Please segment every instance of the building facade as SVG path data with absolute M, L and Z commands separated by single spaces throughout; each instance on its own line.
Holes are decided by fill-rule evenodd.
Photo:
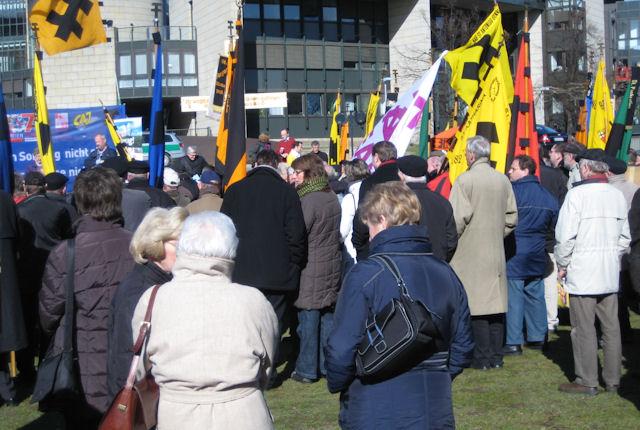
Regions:
M 359 138 L 363 133 L 357 113 L 366 111 L 370 94 L 383 84 L 391 101 L 425 71 L 440 51 L 462 45 L 494 4 L 488 0 L 451 1 L 430 0 L 245 0 L 243 9 L 245 38 L 245 89 L 246 93 L 287 92 L 286 109 L 247 110 L 247 135 L 254 138 L 263 130 L 275 138 L 281 129 L 288 128 L 297 139 L 328 138 L 331 121 L 331 111 L 336 95 L 340 90 L 353 135 Z M 235 0 L 103 0 L 101 9 L 109 40 L 106 44 L 44 58 L 43 71 L 50 108 L 93 106 L 100 104 L 125 103 L 129 116 L 143 116 L 143 126 L 147 127 L 154 53 L 151 35 L 155 18 L 162 29 L 164 55 L 164 104 L 168 128 L 217 134 L 217 124 L 203 113 L 181 113 L 180 98 L 186 96 L 208 96 L 212 90 L 219 57 L 229 45 L 229 21 L 236 19 L 238 8 Z M 586 51 L 581 68 L 588 68 L 589 50 L 596 44 L 588 42 L 587 29 L 605 18 L 602 2 L 574 0 L 510 0 L 500 2 L 510 55 L 514 68 L 517 55 L 517 32 L 521 29 L 527 8 L 531 37 L 531 59 L 537 122 L 544 123 L 551 119 L 558 107 L 548 77 L 567 63 L 567 54 L 561 54 L 562 9 L 574 7 L 581 10 L 583 44 Z M 30 83 L 33 42 L 27 22 L 27 0 L 4 0 L 0 5 L 0 71 L 9 108 L 28 108 L 32 105 Z M 452 97 L 448 88 L 447 69 L 442 66 L 440 84 L 434 90 L 435 131 L 442 130 L 450 116 Z M 456 18 L 464 21 L 454 32 L 447 30 Z

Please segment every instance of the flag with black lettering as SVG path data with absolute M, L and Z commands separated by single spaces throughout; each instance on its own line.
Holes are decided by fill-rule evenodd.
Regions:
M 246 177 L 246 166 L 247 162 L 245 126 L 244 91 L 244 53 L 242 23 L 239 15 L 235 23 L 237 35 L 234 48 L 230 53 L 228 62 L 227 81 L 228 89 L 217 138 L 217 145 L 215 169 L 222 177 L 222 186 L 225 191 L 228 187 Z
M 103 106 L 103 110 L 105 118 L 105 124 L 108 130 L 110 136 L 119 156 L 124 158 L 130 162 L 131 158 L 128 152 L 125 144 L 123 144 L 122 139 L 118 133 L 114 122 L 107 108 Z
M 466 114 L 456 135 L 456 142 L 453 148 L 447 155 L 450 165 L 449 177 L 452 183 L 468 168 L 465 155 L 467 138 L 477 135 L 483 135 L 491 144 L 491 152 L 490 159 L 496 170 L 505 173 L 511 116 L 511 105 L 514 93 L 513 82 L 506 50 L 500 10 L 497 4 L 491 13 L 480 26 L 466 45 L 446 54 L 445 59 L 452 68 L 452 76 L 451 85 L 457 93 L 469 106 Z M 471 97 L 471 91 L 475 91 Z
M 2 189 L 9 194 L 13 194 L 14 180 L 14 173 L 12 149 L 6 107 L 2 88 L 2 83 L 0 79 L 0 189 Z
M 540 166 L 538 141 L 537 132 L 535 128 L 535 116 L 533 98 L 533 87 L 531 77 L 528 24 L 525 18 L 525 29 L 520 35 L 520 44 L 517 67 L 516 67 L 514 96 L 513 101 L 508 156 L 506 167 L 508 169 L 514 157 L 521 155 L 527 155 L 535 161 L 537 166 Z M 540 177 L 540 167 L 536 171 L 536 175 Z
M 43 172 L 45 175 L 56 171 L 55 170 L 54 153 L 52 145 L 51 135 L 48 111 L 41 67 L 42 51 L 36 51 L 34 57 L 34 71 L 33 88 L 35 105 L 36 125 L 35 124 L 37 144 L 41 159 Z
M 37 26 L 36 31 L 38 41 L 48 55 L 74 50 L 102 43 L 107 41 L 105 30 L 102 21 L 98 0 L 32 0 L 29 15 L 29 21 Z
M 638 95 L 638 85 L 640 78 L 640 67 L 632 67 L 631 79 L 627 84 L 624 96 L 620 104 L 607 142 L 605 151 L 609 154 L 623 161 L 628 162 L 629 155 L 628 153 L 631 141 L 634 122 L 633 123 Z
M 162 87 L 163 61 L 161 37 L 159 32 L 154 32 L 153 37 L 156 50 L 156 56 L 155 67 L 153 77 L 154 82 L 150 115 L 149 142 L 149 182 L 150 186 L 161 188 L 163 185 L 164 163 L 165 146 L 164 139 L 164 125 L 163 104 Z
M 593 98 L 589 121 L 589 130 L 587 138 L 587 149 L 593 148 L 604 149 L 610 133 L 613 120 L 613 108 L 611 102 L 611 97 L 605 74 L 605 63 L 602 58 L 599 62 L 598 69 L 595 79 L 593 90 Z
M 347 159 L 347 155 L 349 151 L 348 143 L 349 133 L 349 122 L 345 121 L 340 128 L 340 141 L 338 155 L 338 164 Z

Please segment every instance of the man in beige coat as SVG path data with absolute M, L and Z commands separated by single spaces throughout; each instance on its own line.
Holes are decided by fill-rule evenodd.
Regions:
M 507 286 L 504 238 L 514 230 L 517 223 L 517 206 L 510 182 L 507 177 L 494 170 L 489 163 L 490 144 L 483 136 L 474 136 L 467 141 L 466 158 L 470 169 L 458 177 L 452 188 L 450 199 L 453 209 L 456 226 L 459 237 L 457 249 L 450 264 L 460 278 L 466 290 L 471 314 L 475 346 L 472 367 L 483 370 L 502 367 L 503 361 L 501 350 L 503 345 L 504 327 L 504 315 L 507 309 Z

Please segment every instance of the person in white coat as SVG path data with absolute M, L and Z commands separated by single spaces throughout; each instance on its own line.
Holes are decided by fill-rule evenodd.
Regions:
M 365 178 L 369 176 L 368 168 L 365 162 L 359 159 L 355 159 L 345 163 L 343 172 L 349 184 L 348 192 L 343 198 L 341 202 L 341 208 L 342 212 L 340 226 L 341 237 L 344 244 L 343 261 L 345 271 L 349 269 L 356 261 L 356 251 L 351 240 L 353 231 L 353 220 L 358 207 L 360 186 Z
M 607 182 L 608 165 L 604 161 L 604 151 L 597 149 L 588 149 L 580 156 L 579 167 L 582 179 L 567 194 L 560 211 L 556 229 L 555 259 L 558 266 L 558 275 L 570 297 L 571 336 L 576 378 L 573 382 L 559 385 L 559 390 L 566 393 L 596 395 L 598 391 L 598 362 L 595 317 L 600 321 L 604 358 L 602 374 L 607 391 L 616 392 L 619 386 L 621 371 L 621 343 L 617 299 L 620 258 L 630 244 L 630 234 L 627 216 L 627 205 L 623 194 Z
M 273 429 L 273 421 L 263 395 L 274 361 L 278 338 L 278 321 L 271 305 L 258 289 L 230 282 L 230 277 L 238 241 L 235 228 L 230 218 L 220 213 L 207 211 L 187 217 L 179 238 L 176 262 L 172 271 L 175 278 L 158 289 L 152 314 L 150 335 L 138 369 L 138 379 L 149 368 L 160 388 L 157 430 L 226 428 L 231 429 Z M 145 314 L 152 289 L 148 289 L 138 302 L 132 323 L 133 334 L 136 338 Z

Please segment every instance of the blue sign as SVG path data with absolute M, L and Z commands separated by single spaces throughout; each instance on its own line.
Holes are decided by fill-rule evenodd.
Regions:
M 82 169 L 84 161 L 95 147 L 94 139 L 96 134 L 104 134 L 110 147 L 114 148 L 105 123 L 102 107 L 89 107 L 74 109 L 49 109 L 49 118 L 56 171 L 66 175 L 70 180 L 66 188 L 71 191 L 75 177 Z M 38 171 L 42 169 L 38 159 L 35 127 L 35 115 L 33 111 L 19 110 L 9 110 L 8 116 L 15 171 L 22 174 L 31 171 Z M 126 117 L 124 105 L 107 106 L 114 119 Z

